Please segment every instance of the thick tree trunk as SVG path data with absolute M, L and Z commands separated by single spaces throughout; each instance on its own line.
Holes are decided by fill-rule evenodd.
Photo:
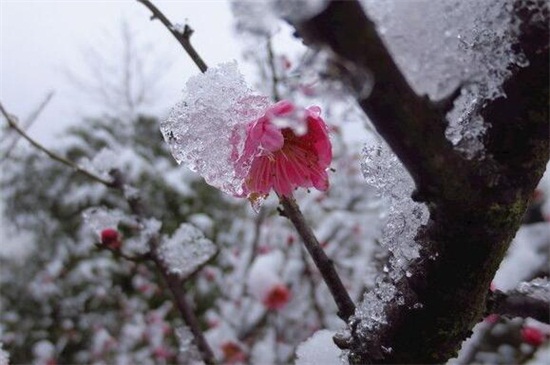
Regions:
M 405 305 L 389 304 L 386 309 L 388 323 L 373 333 L 365 334 L 352 328 L 353 339 L 349 344 L 351 363 L 441 363 L 456 355 L 461 342 L 471 334 L 471 328 L 483 317 L 490 283 L 519 226 L 532 194 L 544 171 L 549 156 L 548 131 L 549 72 L 548 47 L 548 11 L 538 21 L 526 9 L 526 1 L 518 1 L 515 11 L 523 21 L 519 45 L 529 59 L 529 67 L 513 70 L 513 75 L 504 85 L 506 96 L 492 101 L 480 112 L 489 127 L 485 140 L 485 159 L 467 160 L 456 151 L 444 136 L 445 123 L 444 111 L 426 99 L 416 95 L 405 81 L 376 32 L 373 24 L 356 1 L 334 1 L 318 16 L 296 27 L 306 42 L 330 47 L 339 58 L 374 73 L 376 83 L 369 98 L 357 101 L 414 178 L 417 188 L 415 199 L 425 202 L 430 209 L 430 222 L 418 232 L 416 240 L 421 246 L 421 258 L 411 264 L 412 278 L 404 277 L 397 285 L 405 297 Z M 413 309 L 413 303 L 422 303 L 422 308 Z

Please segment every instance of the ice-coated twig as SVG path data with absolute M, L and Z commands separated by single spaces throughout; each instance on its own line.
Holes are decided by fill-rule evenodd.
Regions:
M 135 0 L 147 7 L 153 14 L 151 19 L 158 19 L 172 34 L 185 50 L 192 60 L 203 73 L 207 70 L 207 66 L 190 42 L 190 37 L 193 31 L 187 24 L 184 27 L 183 31 L 177 30 L 167 17 L 153 4 L 148 0 Z
M 355 306 L 335 269 L 332 261 L 326 254 L 320 245 L 311 228 L 306 221 L 294 199 L 281 196 L 280 201 L 283 207 L 283 214 L 292 222 L 303 241 L 306 248 L 320 272 L 332 295 L 338 308 L 338 316 L 342 319 L 347 322 L 355 311 Z
M 273 50 L 273 44 L 270 35 L 267 39 L 266 45 L 268 56 L 268 62 L 271 74 L 272 92 L 272 96 L 275 101 L 280 101 L 281 99 L 278 90 L 279 77 L 277 73 L 275 62 L 275 58 Z
M 74 162 L 54 152 L 47 148 L 31 137 L 19 126 L 15 118 L 8 113 L 0 101 L 0 111 L 6 120 L 9 126 L 13 129 L 33 146 L 47 155 L 52 159 L 61 163 L 73 169 L 73 170 L 86 176 L 97 182 L 98 182 L 107 186 L 112 186 L 112 182 L 104 179 L 85 169 L 80 166 Z
M 38 106 L 29 116 L 22 125 L 20 129 L 28 130 L 37 119 L 52 99 L 55 91 L 50 91 L 43 100 Z M 8 159 L 12 151 L 15 147 L 21 136 L 20 134 L 17 134 L 13 140 L 10 144 L 6 149 L 6 154 L 0 158 L 0 163 Z M 9 137 L 9 134 L 6 134 L 5 137 Z

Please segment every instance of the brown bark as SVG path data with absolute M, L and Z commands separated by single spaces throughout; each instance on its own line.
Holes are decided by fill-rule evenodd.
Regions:
M 340 60 L 373 73 L 376 81 L 369 98 L 357 101 L 414 178 L 417 189 L 415 199 L 425 202 L 430 209 L 430 222 L 419 231 L 415 240 L 421 245 L 421 258 L 411 264 L 412 278 L 404 277 L 397 285 L 405 297 L 405 305 L 389 304 L 386 308 L 388 323 L 372 333 L 365 334 L 358 330 L 357 323 L 352 324 L 352 340 L 349 344 L 351 363 L 441 363 L 456 355 L 458 348 L 484 314 L 489 285 L 520 223 L 532 193 L 542 175 L 548 160 L 548 11 L 538 23 L 525 8 L 526 1 L 517 2 L 515 11 L 524 21 L 518 46 L 523 49 L 530 63 L 528 67 L 513 70 L 513 76 L 503 85 L 507 96 L 489 102 L 480 112 L 489 127 L 485 138 L 486 158 L 467 160 L 456 151 L 444 136 L 445 123 L 444 112 L 437 105 L 414 93 L 401 74 L 358 2 L 354 1 L 333 1 L 321 14 L 306 22 L 296 25 L 300 35 L 309 43 L 330 47 Z M 415 302 L 421 303 L 423 308 L 411 309 Z

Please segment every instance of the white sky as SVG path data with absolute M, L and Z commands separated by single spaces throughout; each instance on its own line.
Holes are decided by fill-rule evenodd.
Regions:
M 0 100 L 9 111 L 24 120 L 44 98 L 49 91 L 55 91 L 54 98 L 30 130 L 31 135 L 50 146 L 55 144 L 55 134 L 68 124 L 80 122 L 83 115 L 89 115 L 89 100 L 75 91 L 74 85 L 69 82 L 65 72 L 70 69 L 74 73 L 85 72 L 83 49 L 92 44 L 97 44 L 112 36 L 114 44 L 120 40 L 121 21 L 126 20 L 131 29 L 136 32 L 138 39 L 153 44 L 158 53 L 154 57 L 166 57 L 172 64 L 164 84 L 165 92 L 160 109 L 162 113 L 175 103 L 187 79 L 199 71 L 177 42 L 158 20 L 150 21 L 150 11 L 134 0 L 0 0 Z M 209 65 L 241 58 L 241 48 L 235 41 L 229 4 L 225 1 L 158 0 L 153 1 L 173 23 L 188 23 L 195 31 L 191 42 Z

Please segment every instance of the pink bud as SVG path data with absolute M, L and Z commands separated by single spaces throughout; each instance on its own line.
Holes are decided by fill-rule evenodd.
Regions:
M 110 228 L 108 228 L 101 231 L 101 243 L 107 247 L 111 249 L 116 250 L 120 249 L 120 248 L 122 244 L 121 238 L 117 230 Z
M 289 289 L 285 285 L 281 284 L 276 284 L 278 285 L 273 286 L 266 296 L 263 300 L 263 304 L 270 310 L 279 310 L 285 307 L 288 302 L 290 301 L 291 297 L 291 293 Z

